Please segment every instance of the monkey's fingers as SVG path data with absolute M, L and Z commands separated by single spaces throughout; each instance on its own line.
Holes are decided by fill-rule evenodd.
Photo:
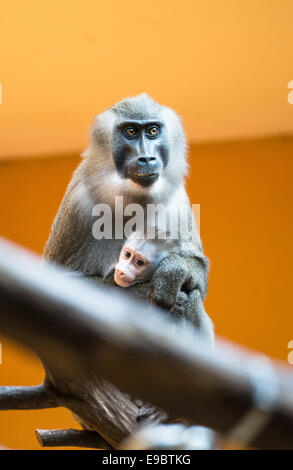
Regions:
M 182 286 L 182 290 L 187 293 L 187 294 L 191 292 L 195 289 L 199 289 L 202 292 L 203 296 L 206 290 L 205 270 L 205 266 L 202 261 L 195 257 L 188 257 L 183 259 L 186 267 L 187 273 L 185 280 Z
M 176 317 L 180 318 L 185 315 L 188 303 L 188 296 L 185 292 L 181 291 L 180 291 L 177 298 L 174 306 L 172 312 L 175 316 Z

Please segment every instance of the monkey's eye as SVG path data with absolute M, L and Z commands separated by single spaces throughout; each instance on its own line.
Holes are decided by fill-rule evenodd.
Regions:
M 160 128 L 157 126 L 151 126 L 148 130 L 148 134 L 149 136 L 154 137 L 158 136 L 160 133 Z
M 124 256 L 127 258 L 130 258 L 131 257 L 131 253 L 129 251 L 125 250 L 124 252 Z
M 140 258 L 139 257 L 136 261 L 137 266 L 141 266 L 140 267 L 144 265 L 144 260 Z
M 135 136 L 137 134 L 137 130 L 133 127 L 128 127 L 124 129 L 123 128 L 123 133 L 126 137 L 130 138 Z

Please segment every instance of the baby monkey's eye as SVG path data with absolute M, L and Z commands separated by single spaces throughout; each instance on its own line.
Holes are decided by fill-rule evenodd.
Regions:
M 152 137 L 158 136 L 160 132 L 160 131 L 159 127 L 155 126 L 151 126 L 148 130 L 148 134 Z
M 131 253 L 129 251 L 125 250 L 124 252 L 124 256 L 127 258 L 130 258 L 131 257 Z
M 139 266 L 143 266 L 144 264 L 144 260 L 143 260 L 140 258 L 139 257 L 136 261 L 136 264 Z

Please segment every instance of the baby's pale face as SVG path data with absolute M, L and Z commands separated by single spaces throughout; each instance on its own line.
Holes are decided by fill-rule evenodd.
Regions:
M 134 284 L 134 283 L 142 281 L 146 279 L 149 273 L 151 266 L 151 264 L 149 260 L 139 252 L 135 251 L 134 249 L 129 246 L 125 245 L 122 250 L 120 254 L 119 260 L 115 268 L 114 281 L 121 287 L 128 287 Z

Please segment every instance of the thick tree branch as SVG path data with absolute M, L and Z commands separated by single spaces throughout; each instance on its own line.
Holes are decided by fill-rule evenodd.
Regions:
M 56 395 L 49 391 L 47 387 L 43 384 L 33 386 L 4 386 L 0 387 L 0 410 L 16 410 L 53 408 L 61 406 L 59 405 Z
M 35 432 L 39 444 L 43 447 L 78 447 L 98 449 L 108 450 L 112 450 L 114 448 L 106 442 L 97 432 L 86 431 L 82 430 L 69 429 L 45 430 L 37 429 Z

